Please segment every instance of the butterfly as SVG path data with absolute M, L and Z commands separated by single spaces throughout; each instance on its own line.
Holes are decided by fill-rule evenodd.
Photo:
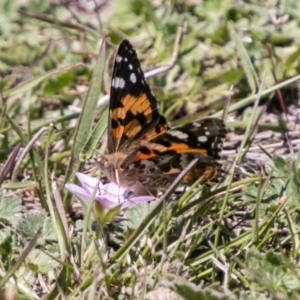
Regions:
M 164 188 L 177 177 L 180 172 L 194 159 L 198 159 L 196 163 L 189 171 L 183 179 L 183 183 L 189 185 L 201 178 L 199 182 L 203 184 L 216 179 L 222 175 L 222 166 L 218 161 L 226 134 L 226 128 L 224 122 L 217 118 L 206 118 L 174 129 L 170 128 L 164 116 L 159 112 L 158 104 L 147 83 L 135 50 L 128 40 L 123 40 L 120 45 L 116 54 L 112 75 L 110 95 L 107 140 L 108 154 L 102 156 L 97 160 L 102 173 L 112 182 L 122 187 L 129 188 L 136 194 L 156 194 L 158 188 Z

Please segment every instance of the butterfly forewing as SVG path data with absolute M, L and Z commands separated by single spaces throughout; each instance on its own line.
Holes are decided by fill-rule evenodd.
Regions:
M 117 151 L 125 152 L 138 146 L 139 141 L 145 135 L 150 135 L 154 137 L 166 131 L 168 127 L 165 118 L 159 113 L 156 99 L 152 94 L 148 85 L 145 80 L 137 55 L 131 44 L 125 39 L 120 45 L 116 55 L 112 76 L 109 111 L 110 110 L 108 129 L 108 149 L 111 154 Z

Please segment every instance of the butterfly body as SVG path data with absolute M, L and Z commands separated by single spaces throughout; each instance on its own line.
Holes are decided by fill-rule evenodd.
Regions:
M 191 160 L 198 158 L 197 162 L 184 178 L 183 183 L 191 184 L 201 177 L 201 184 L 215 179 L 222 175 L 222 167 L 217 161 L 220 157 L 223 141 L 226 135 L 226 128 L 222 119 L 212 118 L 206 118 L 171 130 L 164 116 L 159 113 L 157 101 L 146 82 L 135 51 L 128 41 L 124 40 L 120 45 L 116 55 L 112 78 L 109 109 L 108 134 L 108 154 L 102 156 L 97 160 L 101 170 L 109 181 L 113 182 L 122 187 L 130 188 L 133 192 L 138 194 L 156 191 L 157 188 L 163 187 L 172 182 Z

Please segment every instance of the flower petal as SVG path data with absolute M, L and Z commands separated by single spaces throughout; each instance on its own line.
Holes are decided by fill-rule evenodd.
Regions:
M 78 197 L 86 201 L 89 201 L 91 197 L 91 194 L 85 189 L 74 184 L 71 184 L 69 183 L 65 185 L 65 189 L 66 187 L 70 192 L 74 194 Z
M 113 199 L 109 198 L 110 197 L 98 196 L 100 197 L 96 197 L 95 200 L 102 204 L 102 206 L 106 209 L 111 209 L 121 204 L 123 203 L 119 201 L 115 201 L 118 200 L 118 199 L 114 197 Z
M 122 197 L 130 192 L 129 191 L 129 190 L 125 188 L 123 188 L 119 186 L 114 183 L 109 183 L 105 185 L 104 184 L 104 188 L 107 194 L 108 194 L 115 197 Z
M 83 173 L 77 172 L 75 174 L 78 179 L 82 185 L 84 189 L 85 189 L 92 195 L 96 186 L 98 186 L 98 190 L 96 194 L 100 194 L 100 191 L 104 189 L 104 184 L 98 179 L 94 177 L 91 177 Z
M 148 195 L 150 196 L 141 196 L 129 198 L 123 203 L 122 208 L 123 209 L 127 209 L 129 207 L 146 202 L 149 202 L 155 200 L 155 197 Z

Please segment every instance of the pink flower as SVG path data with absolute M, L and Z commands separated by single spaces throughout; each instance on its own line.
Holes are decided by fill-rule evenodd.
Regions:
M 83 187 L 73 184 L 66 184 L 65 187 L 72 193 L 78 197 L 88 202 L 92 199 L 95 187 L 97 190 L 95 194 L 95 201 L 99 202 L 105 210 L 110 210 L 120 205 L 120 210 L 124 210 L 131 206 L 142 203 L 151 201 L 155 199 L 155 197 L 147 195 L 143 196 L 132 196 L 130 193 L 130 189 L 120 187 L 113 183 L 104 184 L 96 178 L 88 176 L 82 173 L 76 173 L 76 175 L 82 186 Z

